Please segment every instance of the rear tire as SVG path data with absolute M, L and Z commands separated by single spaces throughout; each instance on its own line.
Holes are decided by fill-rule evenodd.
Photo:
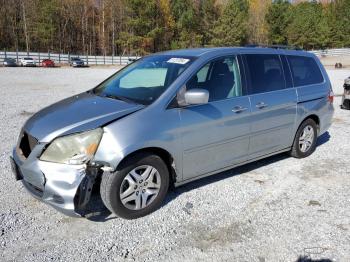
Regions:
M 134 219 L 145 216 L 158 209 L 162 204 L 168 190 L 169 184 L 169 172 L 167 167 L 163 160 L 158 156 L 150 153 L 141 153 L 130 157 L 126 160 L 116 172 L 103 174 L 100 189 L 101 198 L 106 207 L 113 213 L 120 217 L 127 219 Z
M 316 148 L 317 138 L 317 125 L 314 120 L 310 119 L 307 119 L 301 124 L 296 133 L 292 148 L 290 152 L 290 156 L 297 158 L 304 158 L 309 156 L 310 155 L 314 152 Z

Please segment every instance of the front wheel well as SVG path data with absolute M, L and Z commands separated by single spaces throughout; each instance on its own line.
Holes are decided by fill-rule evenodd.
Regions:
M 131 153 L 124 157 L 120 163 L 118 164 L 117 169 L 117 171 L 119 167 L 131 157 L 141 153 L 150 153 L 158 156 L 164 161 L 167 166 L 170 176 L 170 185 L 174 185 L 176 181 L 176 173 L 174 164 L 174 160 L 172 156 L 168 151 L 158 147 L 149 147 L 147 148 L 143 148 L 135 151 Z

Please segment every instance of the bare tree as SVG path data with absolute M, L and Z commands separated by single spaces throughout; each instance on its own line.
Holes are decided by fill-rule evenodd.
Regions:
M 26 51 L 28 55 L 29 52 L 29 38 L 27 22 L 26 11 L 25 0 L 21 0 L 22 11 L 24 31 L 26 46 Z

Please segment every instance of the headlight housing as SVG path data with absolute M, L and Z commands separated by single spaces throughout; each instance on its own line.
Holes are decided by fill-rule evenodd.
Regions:
M 83 164 L 87 162 L 92 159 L 97 149 L 99 144 L 102 137 L 103 132 L 102 128 L 98 128 L 90 131 L 85 132 L 67 136 L 56 138 L 46 149 L 41 156 L 40 160 L 51 162 L 59 163 L 76 165 Z

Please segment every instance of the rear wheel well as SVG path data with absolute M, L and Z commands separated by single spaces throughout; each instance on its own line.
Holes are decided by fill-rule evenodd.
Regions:
M 311 119 L 316 123 L 317 127 L 317 131 L 319 134 L 320 128 L 320 120 L 318 116 L 313 114 L 314 115 L 310 115 L 305 118 L 301 123 L 300 126 L 305 120 L 310 119 Z
M 297 133 L 300 127 L 307 119 L 311 119 L 316 123 L 317 129 L 317 135 L 319 134 L 320 130 L 320 120 L 318 116 L 314 114 L 312 115 L 310 115 L 304 118 L 300 123 L 298 127 L 295 132 L 293 142 L 294 144 L 294 141 L 296 138 Z
M 174 160 L 171 154 L 167 151 L 161 148 L 155 147 L 150 147 L 146 148 L 140 149 L 129 154 L 125 157 L 124 157 L 122 161 L 118 164 L 117 169 L 128 159 L 133 156 L 142 153 L 150 153 L 158 156 L 163 160 L 167 167 L 170 175 L 170 185 L 174 185 L 176 181 L 176 173 L 174 167 Z

